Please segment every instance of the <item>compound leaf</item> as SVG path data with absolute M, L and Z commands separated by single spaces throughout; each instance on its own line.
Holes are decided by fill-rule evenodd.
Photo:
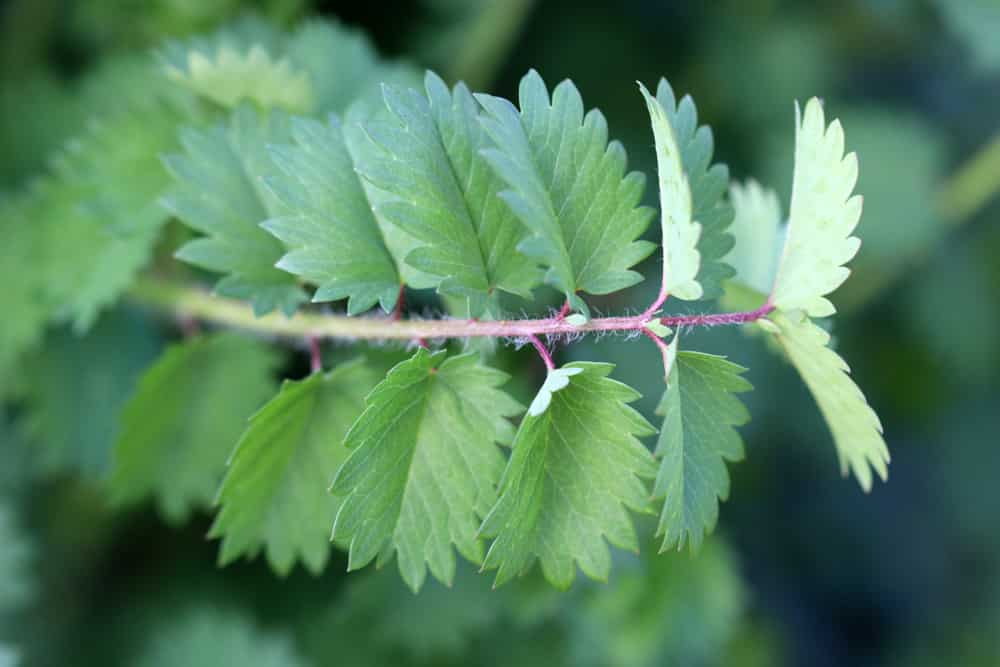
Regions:
M 387 249 L 370 202 L 355 170 L 354 163 L 345 143 L 343 126 L 336 116 L 331 115 L 325 124 L 315 120 L 297 119 L 292 121 L 291 133 L 292 145 L 272 146 L 271 155 L 277 169 L 266 181 L 273 195 L 283 206 L 284 214 L 266 221 L 261 225 L 290 249 L 277 263 L 278 267 L 317 285 L 313 301 L 326 301 L 348 298 L 348 314 L 360 313 L 379 303 L 387 312 L 395 306 L 401 283 L 394 261 Z
M 327 492 L 329 481 L 349 452 L 343 445 L 344 436 L 364 406 L 364 397 L 378 380 L 376 373 L 359 361 L 344 364 L 329 373 L 317 373 L 302 381 L 286 381 L 277 395 L 252 417 L 235 450 L 218 498 L 220 509 L 210 534 L 222 538 L 220 561 L 225 564 L 244 554 L 252 554 L 264 545 L 269 563 L 281 574 L 287 574 L 299 557 L 310 571 L 318 574 L 327 562 L 330 547 L 329 534 L 340 503 Z
M 360 154 L 359 169 L 366 179 L 391 197 L 378 205 L 382 217 L 420 242 L 405 258 L 407 263 L 425 273 L 437 276 L 437 287 L 441 294 L 468 299 L 470 316 L 479 318 L 490 304 L 495 312 L 496 289 L 530 298 L 530 291 L 541 279 L 534 263 L 515 249 L 527 233 L 512 212 L 496 195 L 503 186 L 482 155 L 484 149 L 492 145 L 478 121 L 478 108 L 472 95 L 462 83 L 450 91 L 439 77 L 429 72 L 425 78 L 424 93 L 395 86 L 384 86 L 384 99 L 389 115 L 365 124 L 370 148 Z
M 723 258 L 733 246 L 733 238 L 727 231 L 733 219 L 733 210 L 724 197 L 729 181 L 729 172 L 725 164 L 711 164 L 714 147 L 712 131 L 708 126 L 698 126 L 697 107 L 690 96 L 685 96 L 678 102 L 672 88 L 664 78 L 658 84 L 656 98 L 665 113 L 674 134 L 682 165 L 691 191 L 692 205 L 692 218 L 702 226 L 697 246 L 700 259 L 696 280 L 702 289 L 701 299 L 714 299 L 722 294 L 722 282 L 733 276 L 733 269 L 724 262 Z
M 833 304 L 824 297 L 842 284 L 851 272 L 843 265 L 854 257 L 860 247 L 860 240 L 850 235 L 859 222 L 862 209 L 861 196 L 851 196 L 858 174 L 857 158 L 853 152 L 844 157 L 844 131 L 836 119 L 827 127 L 820 101 L 813 97 L 807 102 L 804 115 L 796 105 L 796 143 L 792 198 L 786 241 L 771 296 L 771 303 L 785 311 L 801 309 L 813 317 L 826 317 L 836 312 Z
M 505 99 L 486 95 L 475 96 L 487 113 L 480 120 L 496 146 L 485 150 L 484 155 L 509 188 L 500 194 L 532 235 L 519 245 L 521 251 L 547 266 L 546 281 L 565 294 L 573 307 L 586 311 L 586 306 L 576 293 L 607 294 L 642 281 L 642 276 L 630 268 L 656 249 L 653 243 L 635 240 L 647 229 L 654 211 L 638 205 L 645 186 L 645 177 L 637 172 L 625 173 L 626 159 L 624 148 L 616 140 L 609 143 L 606 118 L 596 109 L 585 114 L 580 93 L 570 81 L 562 81 L 550 95 L 541 77 L 533 69 L 521 81 L 519 95 L 520 111 Z
M 851 471 L 865 491 L 871 490 L 874 470 L 883 481 L 887 478 L 890 456 L 882 435 L 882 427 L 879 419 L 858 387 L 850 377 L 848 364 L 829 346 L 830 335 L 799 311 L 791 313 L 776 311 L 762 321 L 764 328 L 773 333 L 813 395 L 832 433 L 843 475 Z
M 263 185 L 263 177 L 275 170 L 266 148 L 268 143 L 288 140 L 288 118 L 277 112 L 262 116 L 247 106 L 241 106 L 232 114 L 228 128 L 218 126 L 203 130 L 184 130 L 181 139 L 185 153 L 166 157 L 166 162 L 177 183 L 163 202 L 182 222 L 207 236 L 189 242 L 178 250 L 177 257 L 196 266 L 227 275 L 215 286 L 219 294 L 250 300 L 257 316 L 278 308 L 290 316 L 306 298 L 293 276 L 274 267 L 285 251 L 279 241 L 259 227 L 260 222 L 282 213 L 276 199 Z
M 513 445 L 512 455 L 499 486 L 500 497 L 485 519 L 480 532 L 494 538 L 483 564 L 484 569 L 497 569 L 496 584 L 501 584 L 524 572 L 537 557 L 546 578 L 556 587 L 568 588 L 575 577 L 575 562 L 588 577 L 606 581 L 612 560 L 605 540 L 621 548 L 638 550 L 638 540 L 626 508 L 642 512 L 650 512 L 649 493 L 643 480 L 656 476 L 656 462 L 637 438 L 657 432 L 640 414 L 626 404 L 639 398 L 639 394 L 629 387 L 607 377 L 614 365 L 578 361 L 563 367 L 559 382 L 547 383 L 540 393 L 548 393 L 547 405 L 534 409 L 523 419 Z
M 700 547 L 703 537 L 714 528 L 718 515 L 718 501 L 728 498 L 730 482 L 725 462 L 742 460 L 744 452 L 742 440 L 734 427 L 747 423 L 749 415 L 736 393 L 748 391 L 753 387 L 740 375 L 746 370 L 720 356 L 684 351 L 676 354 L 667 379 L 667 388 L 656 411 L 665 418 L 654 454 L 661 459 L 652 497 L 664 500 L 656 534 L 662 535 L 661 552 L 673 547 L 682 548 L 687 540 L 693 551 Z M 676 336 L 671 348 L 676 350 Z
M 164 354 L 140 379 L 136 392 L 124 407 L 120 434 L 115 444 L 110 489 L 114 501 L 119 504 L 130 504 L 154 495 L 163 514 L 170 520 L 183 520 L 195 508 L 207 508 L 212 504 L 229 455 L 250 416 L 275 391 L 272 375 L 278 360 L 276 353 L 266 345 L 228 332 L 193 339 L 168 347 Z
M 456 563 L 452 544 L 470 561 L 481 562 L 484 550 L 477 533 L 479 521 L 496 499 L 496 483 L 503 469 L 503 458 L 496 443 L 510 442 L 514 430 L 506 418 L 518 415 L 523 408 L 496 387 L 507 381 L 507 375 L 479 364 L 477 354 L 467 354 L 446 359 L 444 352 L 431 353 L 421 348 L 413 357 L 395 366 L 366 399 L 366 408 L 349 432 L 344 443 L 352 452 L 333 480 L 331 492 L 343 498 L 333 529 L 333 540 L 349 547 L 349 570 L 359 569 L 377 557 L 380 564 L 397 554 L 402 577 L 414 591 L 422 587 L 428 567 L 435 578 L 449 585 L 455 574 Z
M 671 295 L 684 300 L 697 300 L 703 296 L 703 288 L 696 280 L 700 265 L 699 241 L 702 226 L 694 218 L 691 188 L 682 164 L 682 159 L 673 128 L 662 104 L 650 95 L 646 88 L 640 83 L 640 89 L 646 101 L 654 134 L 658 168 L 661 209 L 661 235 L 663 251 L 663 288 Z

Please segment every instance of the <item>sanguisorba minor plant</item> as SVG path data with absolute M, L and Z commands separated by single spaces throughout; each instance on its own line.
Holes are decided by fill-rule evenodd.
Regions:
M 823 321 L 835 312 L 827 296 L 848 277 L 863 200 L 853 193 L 858 167 L 837 121 L 828 124 L 818 99 L 795 107 L 794 185 L 786 223 L 776 196 L 756 183 L 730 184 L 726 167 L 712 163 L 713 140 L 689 97 L 679 100 L 664 79 L 653 93 L 639 86 L 650 116 L 657 160 L 662 246 L 640 239 L 657 213 L 641 204 L 646 178 L 627 169 L 625 151 L 569 80 L 550 89 L 534 70 L 522 78 L 516 103 L 379 60 L 363 38 L 331 23 L 308 23 L 287 35 L 246 21 L 207 38 L 169 44 L 160 54 L 160 70 L 132 78 L 133 105 L 76 141 L 28 196 L 4 205 L 11 232 L 2 265 L 19 279 L 3 311 L 21 315 L 5 328 L 1 364 L 12 365 L 48 322 L 67 320 L 83 332 L 103 308 L 121 298 L 173 315 L 188 334 L 145 372 L 122 417 L 109 484 L 111 496 L 123 505 L 153 497 L 167 518 L 182 519 L 194 508 L 218 504 L 212 536 L 221 539 L 221 562 L 263 551 L 277 572 L 286 573 L 300 560 L 313 573 L 325 568 L 332 546 L 347 550 L 350 570 L 396 558 L 403 580 L 416 591 L 430 574 L 450 584 L 459 554 L 504 582 L 538 564 L 551 584 L 567 588 L 578 570 L 597 580 L 609 576 L 612 546 L 635 550 L 640 544 L 630 513 L 656 513 L 660 548 L 697 547 L 712 528 L 730 486 L 726 464 L 744 456 L 737 428 L 749 418 L 737 395 L 750 389 L 741 367 L 723 357 L 685 348 L 685 332 L 694 327 L 736 325 L 755 328 L 775 341 L 805 380 L 831 430 L 841 465 L 869 490 L 875 474 L 885 479 L 889 457 L 878 420 L 830 343 Z M 550 348 L 600 331 L 632 334 L 662 357 L 662 424 L 652 425 L 630 406 L 638 392 L 612 378 L 613 365 L 596 360 L 556 366 Z M 464 353 L 454 341 L 494 339 L 535 347 L 548 375 L 526 409 L 504 392 L 507 375 L 490 367 L 488 347 Z M 594 317 L 586 296 L 611 294 L 643 281 L 634 266 L 655 252 L 663 256 L 658 294 L 636 316 Z M 363 358 L 324 369 L 319 343 L 330 338 L 352 341 L 401 341 L 412 354 L 386 372 Z M 312 375 L 273 387 L 281 343 L 312 349 Z M 542 319 L 514 319 L 504 307 L 512 298 L 530 302 L 541 289 L 558 290 L 565 305 Z M 402 301 L 410 289 L 437 290 L 451 315 L 435 319 L 410 318 Z M 190 228 L 174 257 L 199 271 L 150 260 L 170 219 Z M 671 302 L 719 299 L 746 306 L 745 311 L 672 316 Z M 199 285 L 208 274 L 222 275 L 211 292 Z

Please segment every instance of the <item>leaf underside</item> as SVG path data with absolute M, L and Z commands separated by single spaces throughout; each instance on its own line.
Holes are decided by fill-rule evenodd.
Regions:
M 763 295 L 767 294 L 773 283 L 784 232 L 781 225 L 782 219 L 781 207 L 775 192 L 750 179 L 744 184 L 733 181 L 730 187 L 730 196 L 735 214 L 732 229 L 736 242 L 731 252 L 727 255 L 726 260 L 731 263 L 736 273 L 733 279 Z
M 842 473 L 852 472 L 865 491 L 870 490 L 873 480 L 873 471 L 883 480 L 887 479 L 890 456 L 882 434 L 882 426 L 879 419 L 850 375 L 847 363 L 829 347 L 830 335 L 801 312 L 785 313 L 777 311 L 766 320 L 778 329 L 772 331 L 813 395 L 832 433 L 837 450 Z
M 657 89 L 656 98 L 665 111 L 674 132 L 691 192 L 693 205 L 692 218 L 702 226 L 697 248 L 701 258 L 696 280 L 702 289 L 701 299 L 716 299 L 722 294 L 722 282 L 733 276 L 734 271 L 723 259 L 733 246 L 734 240 L 728 229 L 733 219 L 733 209 L 724 197 L 729 184 L 729 170 L 724 164 L 711 164 L 714 147 L 713 131 L 707 126 L 699 126 L 696 107 L 690 95 L 678 100 L 666 79 L 661 79 Z
M 792 198 L 785 246 L 772 293 L 772 304 L 785 311 L 803 310 L 813 317 L 825 317 L 835 313 L 834 305 L 824 297 L 841 285 L 851 272 L 843 265 L 859 251 L 860 240 L 850 235 L 859 222 L 862 209 L 862 197 L 851 195 L 858 177 L 858 163 L 854 152 L 844 156 L 844 133 L 839 121 L 834 120 L 827 128 L 821 103 L 813 97 L 807 104 L 803 115 L 796 106 L 796 143 Z
M 683 164 L 675 133 L 664 106 L 652 96 L 640 82 L 640 89 L 646 101 L 654 135 L 657 159 L 659 191 L 661 206 L 661 243 L 663 251 L 663 286 L 665 291 L 672 296 L 685 300 L 696 300 L 703 296 L 703 288 L 696 280 L 700 265 L 700 254 L 698 247 L 702 229 L 701 224 L 693 218 L 692 191 Z

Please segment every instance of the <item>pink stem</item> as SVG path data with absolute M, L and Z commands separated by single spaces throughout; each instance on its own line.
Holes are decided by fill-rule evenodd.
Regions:
M 310 354 L 310 365 L 312 373 L 319 373 L 322 369 L 322 354 L 318 338 L 311 336 L 308 339 Z
M 669 297 L 669 293 L 667 289 L 665 281 L 661 286 L 661 288 L 656 299 L 643 313 L 641 317 L 645 319 L 648 319 L 659 310 Z
M 289 318 L 277 316 L 254 317 L 243 302 L 208 295 L 200 290 L 171 286 L 145 285 L 146 290 L 137 296 L 138 302 L 173 309 L 179 317 L 238 327 L 267 334 L 301 339 L 305 336 L 338 339 L 393 340 L 406 341 L 484 337 L 493 338 L 527 338 L 531 336 L 571 336 L 593 332 L 639 332 L 651 319 L 645 313 L 637 316 L 594 318 L 578 324 L 559 318 L 470 321 L 454 319 L 428 320 L 401 319 L 394 321 L 385 318 L 301 313 Z M 664 326 L 685 327 L 731 325 L 752 322 L 764 317 L 774 309 L 773 305 L 765 304 L 756 310 L 742 312 L 698 315 L 667 316 L 658 319 Z
M 768 303 L 753 311 L 687 316 L 680 316 L 664 317 L 659 320 L 663 325 L 673 327 L 716 326 L 749 323 L 762 318 L 774 310 L 774 306 Z
M 557 314 L 555 319 L 559 319 L 560 320 L 565 318 L 570 311 L 571 307 L 569 300 L 565 301 L 560 310 Z
M 400 284 L 397 300 L 392 313 L 391 318 L 393 321 L 397 321 L 401 319 L 405 303 L 405 285 Z
M 535 348 L 545 364 L 546 368 L 550 371 L 555 369 L 555 364 L 548 350 L 536 335 L 531 334 L 527 336 L 528 339 Z
M 654 342 L 660 351 L 664 370 L 664 378 L 668 377 L 670 373 L 669 345 L 653 332 L 647 328 L 642 328 L 641 331 L 645 336 Z
M 192 338 L 198 335 L 201 331 L 201 327 L 199 322 L 196 318 L 185 316 L 183 316 L 178 318 L 179 325 L 182 333 L 185 338 Z

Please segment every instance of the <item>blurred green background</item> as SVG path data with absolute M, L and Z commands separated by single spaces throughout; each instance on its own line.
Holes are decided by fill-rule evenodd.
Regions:
M 794 2 L 771 0 L 573 2 L 569 0 L 419 0 L 374 3 L 291 0 L 6 0 L 0 4 L 0 189 L 10 194 L 27 185 L 85 125 L 129 97 L 128 84 L 102 88 L 99 75 L 170 39 L 205 32 L 249 11 L 285 26 L 319 13 L 367 31 L 381 52 L 511 98 L 525 70 L 536 67 L 551 85 L 568 76 L 609 119 L 612 135 L 625 143 L 633 167 L 653 174 L 652 135 L 635 82 L 668 77 L 676 90 L 691 94 L 716 136 L 716 155 L 740 180 L 752 175 L 787 196 L 790 189 L 794 100 L 818 94 L 845 126 L 848 146 L 860 154 L 863 246 L 850 281 L 836 294 L 838 346 L 883 421 L 893 458 L 889 480 L 866 495 L 838 474 L 831 437 L 797 375 L 759 342 L 734 331 L 699 332 L 688 345 L 728 356 L 751 370 L 746 460 L 732 467 L 733 489 L 715 535 L 699 554 L 621 556 L 608 586 L 579 581 L 569 593 L 557 593 L 532 578 L 497 591 L 471 571 L 461 573 L 452 591 L 430 582 L 416 598 L 405 589 L 393 567 L 346 576 L 342 554 L 316 579 L 299 569 L 281 580 L 260 560 L 217 569 L 207 514 L 171 527 L 151 507 L 119 514 L 108 509 L 101 487 L 120 406 L 172 332 L 125 305 L 108 312 L 84 338 L 54 327 L 41 350 L 25 363 L 17 397 L 0 409 L 0 664 L 36 665 L 727 665 L 1000 665 L 1000 439 L 1000 205 L 991 198 L 1000 185 L 1000 33 L 1000 1 L 984 0 Z M 640 407 L 649 415 L 663 383 L 651 348 L 606 337 L 560 349 L 561 356 L 617 362 L 615 376 L 646 395 Z M 540 381 L 538 363 L 505 347 L 500 363 L 524 368 L 517 391 L 528 394 Z M 640 307 L 650 300 L 654 280 L 598 305 L 608 312 Z

